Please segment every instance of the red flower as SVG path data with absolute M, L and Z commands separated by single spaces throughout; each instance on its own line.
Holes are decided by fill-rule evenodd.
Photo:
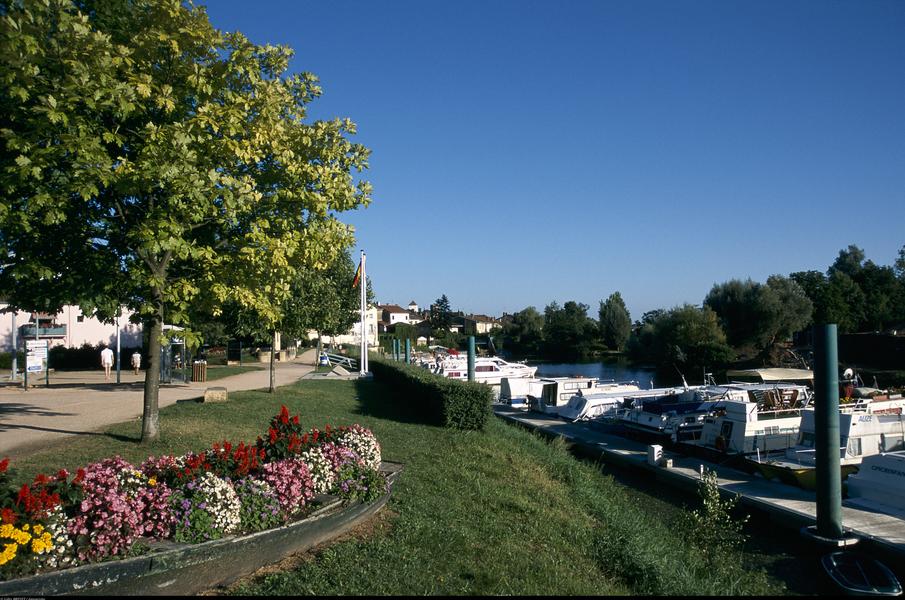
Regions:
M 64 469 L 60 469 L 57 474 L 57 477 L 58 481 L 65 481 L 68 477 L 68 472 Z
M 7 524 L 15 524 L 17 520 L 17 517 L 14 511 L 8 508 L 3 508 L 0 512 L 0 522 Z
M 283 404 L 279 415 L 279 419 L 282 424 L 288 424 L 289 418 L 288 409 Z
M 9 463 L 9 458 L 6 458 L 1 461 L 0 462 L 0 473 L 3 473 L 7 471 Z
M 86 471 L 82 468 L 77 469 L 77 474 L 74 480 L 74 483 L 79 483 L 84 480 L 84 479 L 86 475 Z
M 298 425 L 299 423 L 299 416 L 297 415 L 292 418 L 292 420 L 293 424 Z

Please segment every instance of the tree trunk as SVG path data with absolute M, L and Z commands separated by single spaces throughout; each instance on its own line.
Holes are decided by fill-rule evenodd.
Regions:
M 149 328 L 148 345 L 148 364 L 144 389 L 144 396 L 141 439 L 141 443 L 149 443 L 159 439 L 159 391 L 161 360 L 161 350 L 160 339 L 162 332 L 162 322 L 160 318 L 155 317 L 145 323 L 145 327 Z
M 275 329 L 272 333 L 272 340 L 270 362 L 270 383 L 269 392 L 274 394 L 275 390 L 275 351 L 276 333 Z

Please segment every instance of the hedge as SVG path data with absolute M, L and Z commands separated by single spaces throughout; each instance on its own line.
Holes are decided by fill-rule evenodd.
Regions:
M 395 362 L 390 362 L 378 359 L 370 359 L 369 365 L 375 379 L 386 383 L 395 388 L 397 395 L 418 412 L 434 423 L 450 428 L 468 430 L 482 430 L 490 415 L 493 396 L 490 386 L 480 383 L 448 379 L 432 373 L 422 368 Z

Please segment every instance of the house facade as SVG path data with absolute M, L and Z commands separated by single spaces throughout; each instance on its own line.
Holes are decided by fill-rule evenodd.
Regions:
M 23 345 L 23 339 L 35 339 L 35 325 L 37 321 L 37 337 L 48 340 L 50 346 L 64 346 L 70 348 L 77 348 L 87 344 L 94 346 L 104 344 L 112 346 L 116 344 L 117 330 L 120 336 L 120 345 L 124 347 L 137 347 L 142 345 L 142 325 L 129 322 L 132 312 L 124 308 L 118 323 L 104 323 L 94 317 L 85 315 L 78 306 L 70 305 L 64 306 L 60 312 L 53 314 L 24 311 L 2 312 L 10 305 L 0 302 L 0 352 L 11 352 L 13 348 L 13 330 L 16 330 L 16 345 L 21 349 Z
M 335 336 L 321 336 L 322 342 L 326 344 L 351 345 L 358 345 L 361 341 L 361 324 L 359 319 L 346 334 Z M 369 306 L 367 311 L 365 320 L 367 341 L 369 347 L 377 347 L 378 343 L 378 328 L 380 311 L 378 306 Z M 316 331 L 312 330 L 308 332 L 308 340 L 316 340 L 318 336 Z

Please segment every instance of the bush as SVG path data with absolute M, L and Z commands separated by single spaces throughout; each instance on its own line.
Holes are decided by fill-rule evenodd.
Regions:
M 491 413 L 492 393 L 491 388 L 485 384 L 448 379 L 431 373 L 422 368 L 379 360 L 371 360 L 369 364 L 376 379 L 386 382 L 397 390 L 398 396 L 408 402 L 413 409 L 431 422 L 446 427 L 467 430 L 482 430 Z
M 61 371 L 72 370 L 89 370 L 100 369 L 100 351 L 107 345 L 100 345 L 94 346 L 85 342 L 80 348 L 70 348 L 63 346 L 54 346 L 49 349 L 48 362 L 51 368 Z M 120 369 L 130 369 L 130 360 L 132 355 L 136 350 L 142 353 L 142 347 L 126 347 L 122 346 L 120 350 Z M 147 356 L 142 355 L 142 364 L 147 364 Z M 19 363 L 24 366 L 24 361 Z M 116 347 L 110 347 L 115 351 Z

